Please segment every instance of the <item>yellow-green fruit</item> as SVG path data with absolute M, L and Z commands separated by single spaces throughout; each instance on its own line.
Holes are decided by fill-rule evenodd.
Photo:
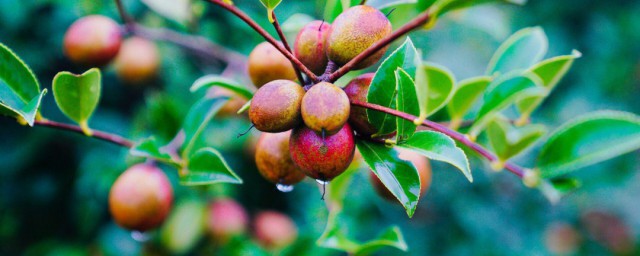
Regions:
M 287 80 L 275 80 L 264 85 L 257 91 L 251 101 L 249 112 L 249 117 L 255 128 L 261 131 L 274 133 L 287 131 L 295 127 L 300 124 L 302 120 L 301 115 L 301 104 L 305 91 L 301 86 L 294 82 Z
M 331 26 L 327 22 L 317 20 L 308 24 L 301 29 L 296 38 L 294 46 L 294 55 L 306 66 L 314 73 L 318 75 L 322 74 L 325 71 L 328 61 L 326 54 L 326 39 Z
M 248 61 L 248 72 L 251 79 L 255 86 L 259 88 L 269 82 L 280 79 L 290 80 L 295 81 L 297 78 L 295 70 L 290 61 L 272 45 L 267 42 L 263 42 L 255 47 L 253 51 L 250 53 Z
M 327 50 L 328 58 L 340 66 L 345 64 L 375 43 L 390 34 L 392 30 L 391 24 L 385 15 L 378 10 L 372 7 L 364 5 L 359 5 L 350 8 L 337 17 L 332 25 L 327 42 Z M 361 69 L 372 65 L 379 61 L 388 47 L 387 46 L 355 66 L 355 69 Z
M 269 181 L 276 184 L 290 185 L 295 184 L 304 179 L 305 175 L 302 171 L 297 168 L 291 157 L 289 146 L 291 131 L 279 133 L 262 133 L 258 142 L 255 158 L 256 164 L 259 171 L 262 176 Z
M 307 127 L 319 133 L 324 133 L 328 135 L 334 134 L 340 130 L 348 120 L 350 111 L 350 105 L 349 98 L 342 89 L 330 83 L 324 82 L 320 82 L 309 89 L 303 98 L 301 107 L 302 117 Z

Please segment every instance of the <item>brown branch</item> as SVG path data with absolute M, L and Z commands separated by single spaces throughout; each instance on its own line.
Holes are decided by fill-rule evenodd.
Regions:
M 245 13 L 240 10 L 236 7 L 232 5 L 226 3 L 221 0 L 206 0 L 209 2 L 217 5 L 223 8 L 232 13 L 242 20 L 248 25 L 261 35 L 264 39 L 270 43 L 275 47 L 299 69 L 309 77 L 312 81 L 317 82 L 317 76 L 312 72 L 299 60 L 291 53 L 284 48 L 279 42 Z
M 273 20 L 274 20 L 273 25 L 277 33 L 285 48 L 289 53 L 293 53 L 293 52 L 287 41 L 287 40 L 283 32 L 276 16 L 275 12 L 276 11 L 272 12 L 272 16 Z M 294 67 L 297 76 L 300 83 L 304 85 L 304 79 L 301 73 L 299 68 L 297 68 L 294 62 L 291 62 Z
M 367 1 L 368 0 L 362 0 L 359 5 L 365 5 Z
M 118 10 L 118 12 L 121 18 L 126 25 L 128 29 L 131 25 L 135 24 L 135 23 L 134 19 L 130 16 L 129 16 L 125 10 L 124 6 L 121 0 L 115 0 L 116 5 Z
M 330 81 L 335 81 L 350 71 L 358 64 L 371 56 L 394 41 L 413 30 L 427 23 L 431 18 L 431 13 L 429 8 L 412 20 L 391 34 L 372 45 L 337 70 L 329 76 Z
M 129 140 L 118 135 L 108 133 L 100 131 L 93 130 L 91 135 L 86 136 L 95 138 L 115 144 L 121 146 L 128 148 L 133 147 L 133 142 Z M 84 135 L 85 135 L 81 128 L 79 126 L 62 123 L 57 122 L 48 120 L 36 120 L 34 124 L 36 126 L 40 126 L 69 131 Z
M 464 135 L 438 123 L 428 120 L 424 120 L 421 125 L 425 126 L 435 131 L 442 133 L 467 146 L 491 162 L 497 161 L 498 157 L 480 145 L 472 141 Z M 411 121 L 418 119 L 418 117 L 403 112 L 388 108 L 375 104 L 355 101 L 351 101 L 351 105 L 357 106 L 382 112 L 389 114 Z M 504 168 L 523 179 L 525 173 L 525 169 L 509 162 L 504 162 Z

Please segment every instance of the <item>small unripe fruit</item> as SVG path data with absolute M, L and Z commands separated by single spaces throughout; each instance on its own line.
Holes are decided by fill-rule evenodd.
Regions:
M 124 41 L 120 50 L 114 62 L 114 65 L 116 73 L 123 81 L 134 84 L 143 82 L 155 76 L 160 64 L 160 56 L 156 44 L 143 38 L 133 37 Z
M 173 190 L 167 176 L 158 167 L 145 164 L 139 164 L 131 167 L 121 175 L 120 175 L 111 188 L 109 196 L 109 209 L 116 223 L 125 228 L 140 231 L 144 231 L 155 228 L 163 222 L 169 213 L 173 202 Z
M 302 99 L 301 110 L 303 121 L 308 127 L 319 133 L 334 134 L 342 128 L 348 120 L 350 111 L 350 104 L 349 99 L 342 89 L 330 83 L 324 82 L 320 82 L 309 89 Z
M 209 205 L 206 226 L 209 233 L 215 241 L 225 242 L 232 237 L 239 235 L 245 232 L 247 228 L 249 220 L 247 213 L 243 207 L 232 199 L 218 199 Z
M 378 10 L 372 7 L 364 5 L 359 5 L 350 8 L 337 17 L 332 25 L 327 41 L 327 55 L 330 60 L 341 66 L 348 62 L 375 43 L 384 38 L 391 33 L 392 29 L 391 24 L 385 15 Z M 355 66 L 355 70 L 365 68 L 374 64 L 381 59 L 388 47 L 388 45 Z
M 248 57 L 248 73 L 254 85 L 258 88 L 269 82 L 280 79 L 295 81 L 297 78 L 295 70 L 290 61 L 274 46 L 267 42 L 263 42 L 255 47 Z
M 355 142 L 353 132 L 349 125 L 345 124 L 342 129 L 333 135 L 323 137 L 307 127 L 301 127 L 294 129 L 291 136 L 290 145 L 291 156 L 295 164 L 308 176 L 314 179 L 324 181 L 329 181 L 344 172 L 353 160 L 355 148 Z
M 273 183 L 287 185 L 295 184 L 301 181 L 306 175 L 296 167 L 291 158 L 289 147 L 289 143 L 291 132 L 287 131 L 288 132 L 276 133 L 262 133 L 258 142 L 255 158 L 258 170 L 264 178 Z
M 274 250 L 283 248 L 293 243 L 297 239 L 298 231 L 294 222 L 287 216 L 281 213 L 270 211 L 264 211 L 257 215 L 254 221 L 254 231 L 255 237 L 259 243 L 267 249 Z
M 300 109 L 301 102 L 305 93 L 303 88 L 294 82 L 287 80 L 276 80 L 266 84 L 257 91 L 251 101 L 249 112 L 249 117 L 255 128 L 261 131 L 274 133 L 287 131 L 295 127 L 301 123 L 302 119 Z
M 116 55 L 121 47 L 122 37 L 121 31 L 117 23 L 111 19 L 107 17 L 99 15 L 91 15 L 82 18 L 74 22 L 68 29 L 64 36 L 64 51 L 66 56 L 73 61 L 81 64 L 90 65 L 101 66 L 111 61 Z
M 427 158 L 420 154 L 409 150 L 397 148 L 399 152 L 398 156 L 400 159 L 412 162 L 417 169 L 420 181 L 420 194 L 421 196 L 425 195 L 429 188 L 432 180 L 432 173 L 430 164 Z M 376 191 L 381 197 L 390 201 L 397 201 L 396 197 L 389 191 L 378 177 L 372 172 L 370 172 L 370 179 Z
M 328 58 L 326 54 L 326 39 L 331 26 L 327 23 L 323 21 L 318 21 L 316 20 L 304 26 L 297 35 L 294 46 L 294 55 L 306 66 L 314 73 L 318 75 L 324 73 L 328 62 Z

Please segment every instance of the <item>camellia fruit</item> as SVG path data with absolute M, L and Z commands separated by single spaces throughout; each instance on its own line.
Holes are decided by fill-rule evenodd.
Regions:
M 246 231 L 249 222 L 249 218 L 244 208 L 234 200 L 230 199 L 218 199 L 209 205 L 206 225 L 208 232 L 216 241 L 225 242 L 232 237 L 242 234 Z
M 291 158 L 289 144 L 291 131 L 279 133 L 262 133 L 257 144 L 255 159 L 258 170 L 263 177 L 274 184 L 291 185 L 295 184 L 303 180 L 305 176 L 303 172 L 298 169 Z
M 315 20 L 304 26 L 297 35 L 294 46 L 294 56 L 297 58 L 315 74 L 320 75 L 324 73 L 328 62 L 328 58 L 326 54 L 326 39 L 331 26 L 327 22 Z
M 160 55 L 155 43 L 145 39 L 137 37 L 133 37 L 124 41 L 120 50 L 114 62 L 115 71 L 119 78 L 126 82 L 134 84 L 146 81 L 155 76 L 160 65 Z
M 261 131 L 274 133 L 287 131 L 299 125 L 302 121 L 300 106 L 305 92 L 301 86 L 294 82 L 287 80 L 276 80 L 266 84 L 257 91 L 251 101 L 249 112 L 249 117 L 255 128 Z
M 289 59 L 288 59 L 274 46 L 267 42 L 263 42 L 255 47 L 253 51 L 250 54 L 248 60 L 248 73 L 254 85 L 258 88 L 272 81 L 281 79 L 295 81 L 297 78 L 295 70 Z
M 64 36 L 63 42 L 65 55 L 74 62 L 86 65 L 102 66 L 110 62 L 118 53 L 120 49 L 122 40 L 122 35 L 121 30 L 117 23 L 108 17 L 99 15 L 91 15 L 82 18 L 76 21 L 69 27 Z
M 297 239 L 298 231 L 294 222 L 287 216 L 281 213 L 273 211 L 265 211 L 260 213 L 255 217 L 254 224 L 254 234 L 259 244 L 270 250 L 274 250 L 283 248 L 293 243 Z
M 350 104 L 349 99 L 342 89 L 330 83 L 324 82 L 320 82 L 309 89 L 303 97 L 301 105 L 301 112 L 303 120 L 306 126 L 321 134 L 330 135 L 339 131 L 345 124 L 349 118 L 350 108 Z

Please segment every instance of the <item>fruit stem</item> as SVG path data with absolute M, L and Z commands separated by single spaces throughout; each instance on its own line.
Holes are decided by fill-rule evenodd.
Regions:
M 285 48 L 289 53 L 293 53 L 289 44 L 288 43 L 286 38 L 282 30 L 274 10 L 273 12 L 272 10 L 273 25 L 279 37 Z M 302 75 L 300 70 L 295 64 L 292 60 L 291 62 L 294 67 L 295 72 L 300 84 L 304 85 L 305 81 Z
M 457 132 L 439 123 L 428 120 L 424 120 L 421 125 L 429 128 L 434 131 L 442 133 L 465 145 L 479 154 L 491 162 L 499 160 L 497 156 L 485 148 L 469 139 L 466 135 Z M 378 111 L 399 117 L 411 121 L 415 120 L 417 117 L 413 115 L 399 111 L 375 104 L 365 102 L 351 101 L 351 105 L 352 105 Z M 525 169 L 513 163 L 505 161 L 504 164 L 504 168 L 521 178 L 523 178 L 525 174 Z
M 355 57 L 348 62 L 330 75 L 329 81 L 333 82 L 337 80 L 344 75 L 350 71 L 358 64 L 399 38 L 413 30 L 429 22 L 431 18 L 431 12 L 429 8 L 412 20 L 404 25 L 403 26 L 386 37 L 375 43 Z
M 86 136 L 95 138 L 128 148 L 132 148 L 134 143 L 131 141 L 118 135 L 108 133 L 96 130 L 92 130 L 92 134 Z M 86 134 L 80 126 L 61 123 L 53 121 L 47 120 L 36 120 L 33 126 L 40 126 L 69 131 L 84 135 Z

